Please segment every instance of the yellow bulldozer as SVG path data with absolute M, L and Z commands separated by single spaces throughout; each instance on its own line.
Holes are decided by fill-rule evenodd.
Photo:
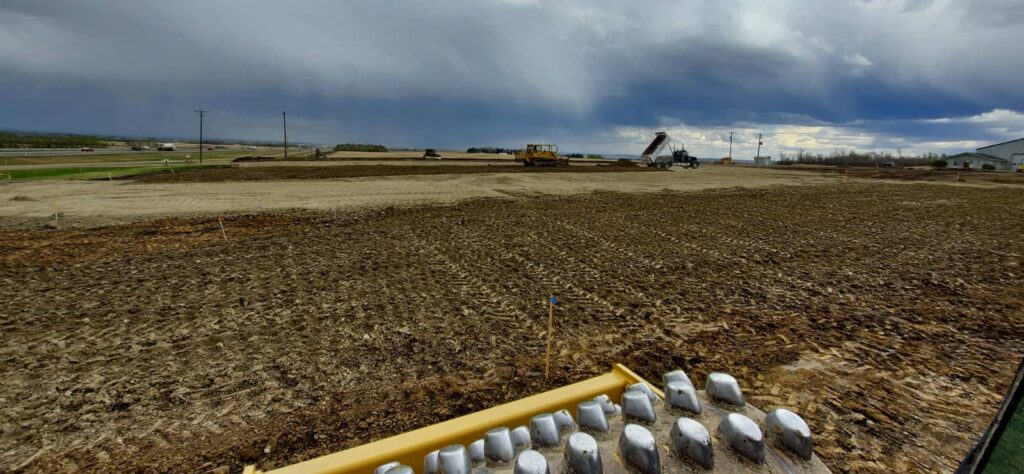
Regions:
M 524 150 L 518 150 L 515 154 L 515 158 L 516 162 L 521 162 L 526 166 L 567 166 L 569 163 L 569 158 L 558 157 L 558 149 L 557 145 L 549 144 L 528 144 Z

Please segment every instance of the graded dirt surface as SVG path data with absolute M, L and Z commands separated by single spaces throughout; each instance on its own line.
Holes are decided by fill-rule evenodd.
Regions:
M 1009 185 L 1024 185 L 1024 173 L 1005 171 L 911 168 L 877 168 L 859 167 L 843 168 L 831 166 L 794 165 L 779 168 L 789 170 L 812 172 L 837 175 L 846 178 L 863 178 L 908 181 L 916 181 L 940 183 L 991 183 Z
M 735 374 L 751 403 L 764 410 L 785 406 L 804 416 L 814 433 L 815 451 L 834 472 L 951 472 L 990 421 L 1024 352 L 1024 298 L 1020 286 L 1024 228 L 1024 189 L 877 183 L 637 194 L 612 193 L 467 200 L 445 206 L 349 211 L 289 211 L 229 216 L 227 243 L 211 218 L 169 218 L 94 229 L 0 231 L 0 325 L 4 342 L 0 348 L 0 470 L 201 472 L 225 465 L 235 472 L 249 462 L 269 469 L 364 443 L 604 373 L 617 361 L 655 382 L 667 369 L 684 368 L 698 384 L 713 370 Z M 546 318 L 544 302 L 550 291 L 559 295 L 552 380 L 543 377 Z M 669 173 L 621 173 L 616 179 Z
M 345 151 L 327 151 L 326 155 L 328 159 L 341 159 L 346 160 L 350 159 L 361 160 L 400 159 L 422 159 L 424 153 L 422 149 L 418 151 L 399 151 L 377 152 Z M 442 156 L 442 160 L 447 159 L 472 160 L 501 160 L 514 161 L 514 155 L 504 154 L 473 153 L 446 151 L 441 150 L 437 152 Z
M 182 172 L 151 174 L 135 177 L 134 181 L 141 183 L 253 181 L 294 180 L 312 180 L 398 176 L 446 175 L 458 174 L 545 174 L 631 172 L 670 172 L 662 169 L 637 166 L 625 166 L 614 164 L 599 166 L 532 167 L 509 165 L 439 165 L 402 166 L 394 164 L 366 165 L 353 165 L 344 166 L 262 166 L 228 167 L 195 169 Z
M 55 213 L 59 213 L 58 225 L 91 226 L 121 223 L 158 216 L 209 215 L 291 209 L 317 209 L 346 210 L 429 204 L 448 204 L 471 198 L 496 197 L 527 200 L 546 195 L 566 195 L 604 191 L 655 193 L 666 191 L 692 191 L 717 188 L 838 183 L 838 178 L 815 173 L 769 170 L 754 168 L 706 166 L 698 170 L 673 169 L 667 172 L 578 173 L 574 172 L 539 173 L 513 172 L 475 173 L 335 179 L 200 183 L 152 183 L 89 181 L 29 182 L 0 183 L 0 227 L 40 227 L 52 222 Z M 325 173 L 337 166 L 318 168 Z M 638 203 L 644 199 L 642 194 L 637 197 Z M 508 166 L 512 171 L 523 168 Z M 19 196 L 31 200 L 15 200 Z

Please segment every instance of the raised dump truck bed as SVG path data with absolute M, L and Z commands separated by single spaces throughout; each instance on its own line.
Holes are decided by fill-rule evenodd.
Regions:
M 673 160 L 671 156 L 661 156 L 661 152 L 670 143 L 670 138 L 666 132 L 657 132 L 654 138 L 641 155 L 641 163 L 651 167 L 666 168 L 672 166 Z
M 658 132 L 655 137 L 650 144 L 646 147 L 644 151 L 641 155 L 644 156 L 649 156 L 653 154 L 659 150 L 664 144 L 668 139 L 667 133 L 663 132 Z
M 611 372 L 594 378 L 365 445 L 267 472 L 275 474 L 309 473 L 440 474 L 496 473 L 537 474 L 580 472 L 585 474 L 638 472 L 645 473 L 730 472 L 771 473 L 826 473 L 830 472 L 813 453 L 810 429 L 798 415 L 781 408 L 766 414 L 745 402 L 738 384 L 729 374 L 710 374 L 703 390 L 694 386 L 683 371 L 664 374 L 662 391 L 625 367 L 617 364 Z M 247 466 L 245 474 L 261 473 L 255 466 Z

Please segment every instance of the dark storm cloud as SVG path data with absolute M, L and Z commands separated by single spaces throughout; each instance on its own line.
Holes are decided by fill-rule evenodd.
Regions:
M 515 145 L 521 141 L 546 139 L 582 149 L 631 151 L 643 128 L 688 127 L 712 144 L 730 127 L 822 126 L 820 146 L 864 142 L 861 132 L 882 137 L 868 146 L 931 141 L 943 133 L 950 142 L 998 138 L 1016 126 L 992 127 L 983 122 L 962 122 L 957 129 L 928 119 L 972 117 L 995 110 L 1024 110 L 1024 58 L 1013 44 L 1024 35 L 1024 3 L 1004 0 L 964 1 L 942 0 L 802 2 L 777 0 L 720 2 L 666 1 L 366 1 L 74 1 L 0 0 L 0 127 L 189 137 L 194 127 L 192 110 L 200 105 L 213 111 L 209 124 L 215 136 L 265 139 L 275 137 L 279 110 L 289 109 L 298 139 L 312 142 L 375 141 L 401 146 Z

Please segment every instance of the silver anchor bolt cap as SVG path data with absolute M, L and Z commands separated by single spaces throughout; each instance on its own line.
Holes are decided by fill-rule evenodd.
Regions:
M 713 448 L 710 434 L 704 426 L 695 420 L 688 418 L 679 418 L 673 426 L 670 432 L 671 443 L 676 452 L 696 462 L 706 469 L 713 469 Z
M 521 449 L 529 449 L 532 445 L 531 438 L 529 429 L 525 426 L 520 426 L 512 430 L 511 434 L 513 443 L 517 451 Z
M 576 474 L 601 474 L 603 471 L 602 463 L 598 449 L 598 445 L 595 439 L 586 433 L 576 432 L 569 436 L 565 453 L 566 461 L 568 472 Z
M 559 427 L 560 431 L 572 431 L 575 425 L 573 418 L 568 410 L 563 409 L 554 413 L 553 416 L 557 426 Z
M 663 385 L 666 386 L 671 382 L 682 382 L 692 387 L 693 385 L 690 379 L 686 373 L 682 370 L 675 370 L 663 374 Z
M 478 464 L 486 462 L 485 453 L 485 443 L 484 439 L 478 439 L 469 445 L 467 450 L 472 464 Z
M 400 466 L 400 462 L 394 461 L 379 466 L 375 469 L 374 474 L 384 474 L 390 469 L 394 467 Z
M 638 391 L 644 393 L 652 402 L 657 399 L 657 397 L 647 384 L 640 382 L 628 386 L 625 391 L 627 392 Z
M 721 422 L 718 429 L 723 438 L 737 451 L 749 459 L 758 463 L 763 462 L 765 447 L 762 432 L 755 422 L 743 415 L 735 413 L 729 413 Z
M 806 460 L 810 460 L 813 454 L 812 439 L 810 428 L 800 416 L 788 410 L 780 408 L 769 413 L 766 418 L 765 424 L 769 437 L 775 439 L 801 457 Z
M 530 437 L 535 447 L 546 447 L 558 445 L 560 442 L 560 430 L 554 418 L 551 414 L 542 414 L 531 417 L 530 426 Z
M 513 470 L 513 474 L 550 474 L 547 460 L 539 452 L 532 450 L 525 450 L 516 457 Z
M 385 474 L 414 474 L 414 470 L 410 466 L 402 465 L 398 465 L 387 470 Z
M 469 474 L 471 470 L 471 462 L 466 449 L 461 445 L 451 445 L 439 450 L 438 457 L 439 474 Z
M 578 403 L 577 410 L 579 424 L 582 429 L 598 432 L 607 432 L 609 428 L 607 417 L 601 403 L 596 400 L 591 400 Z
M 427 454 L 424 459 L 424 474 L 438 474 L 438 456 L 439 450 L 435 450 Z
M 736 379 L 730 375 L 725 373 L 716 372 L 708 375 L 706 387 L 707 394 L 714 399 L 738 406 L 745 406 L 745 400 Z
M 638 470 L 643 474 L 657 474 L 661 473 L 660 458 L 654 436 L 644 427 L 634 424 L 626 424 L 619 439 L 619 451 L 626 464 Z
M 670 381 L 665 388 L 665 400 L 671 407 L 681 408 L 693 413 L 698 414 L 702 413 L 702 407 L 698 398 L 695 388 L 691 385 L 681 381 Z
M 656 415 L 651 401 L 646 394 L 638 390 L 624 392 L 622 398 L 622 412 L 628 418 L 633 418 L 648 422 L 652 422 L 656 421 Z
M 594 401 L 598 402 L 606 415 L 614 414 L 616 411 L 615 405 L 607 395 L 602 394 L 594 398 Z
M 484 453 L 487 459 L 498 462 L 505 463 L 512 461 L 515 456 L 515 447 L 513 443 L 511 432 L 508 428 L 501 427 L 490 430 L 485 434 L 484 443 Z

